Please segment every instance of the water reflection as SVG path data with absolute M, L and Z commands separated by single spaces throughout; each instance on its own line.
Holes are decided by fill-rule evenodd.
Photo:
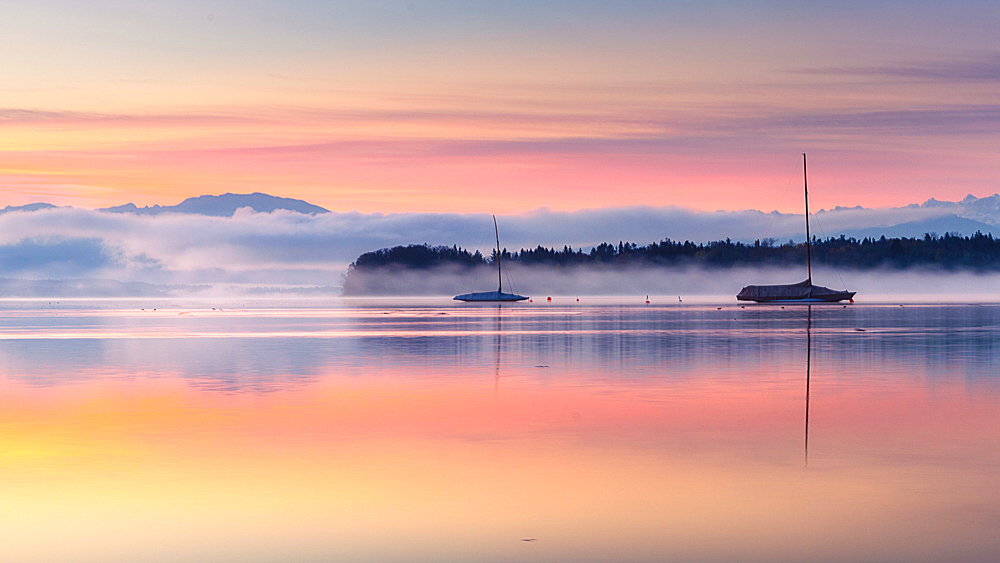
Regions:
M 806 382 L 805 405 L 805 420 L 804 443 L 804 457 L 805 465 L 808 466 L 809 436 L 810 377 L 811 351 L 812 347 L 811 336 L 812 314 L 812 305 L 807 305 L 806 344 Z
M 494 380 L 494 400 L 497 400 L 499 392 L 500 370 L 500 360 L 502 344 L 502 304 L 498 303 L 496 313 L 496 366 Z
M 413 308 L 401 310 L 344 309 L 319 311 L 245 312 L 229 315 L 198 311 L 182 316 L 113 315 L 105 311 L 77 311 L 67 314 L 0 318 L 0 364 L 11 377 L 35 385 L 55 385 L 98 376 L 103 365 L 110 374 L 164 371 L 226 390 L 235 390 L 250 377 L 260 381 L 248 389 L 273 387 L 268 383 L 312 378 L 330 368 L 377 366 L 472 368 L 488 363 L 495 368 L 497 347 L 511 366 L 569 365 L 579 374 L 592 373 L 627 379 L 646 376 L 695 377 L 708 365 L 724 372 L 744 371 L 765 361 L 788 362 L 801 348 L 793 335 L 804 320 L 819 339 L 815 352 L 823 361 L 839 365 L 844 376 L 872 375 L 868 367 L 874 364 L 899 372 L 994 381 L 1000 368 L 997 332 L 1000 325 L 1000 306 L 884 306 L 816 309 L 763 307 L 603 307 Z
M 990 561 L 1000 550 L 1000 457 L 996 358 L 998 307 L 910 307 L 442 307 L 281 310 L 146 316 L 138 312 L 77 311 L 58 316 L 27 311 L 0 321 L 0 495 L 0 540 L 10 561 L 133 560 L 456 561 Z M 803 430 L 803 358 L 805 363 L 805 418 Z

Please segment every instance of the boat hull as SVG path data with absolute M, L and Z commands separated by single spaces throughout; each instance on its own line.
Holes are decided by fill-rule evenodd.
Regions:
M 490 292 L 478 292 L 459 295 L 452 299 L 467 302 L 513 302 L 526 300 L 530 297 L 496 291 Z
M 807 303 L 836 302 L 853 299 L 856 292 L 834 290 L 821 286 L 813 285 L 809 279 L 796 284 L 768 285 L 751 285 L 744 287 L 736 297 L 741 301 L 751 301 L 763 303 Z
M 843 296 L 833 296 L 825 298 L 782 299 L 775 299 L 771 300 L 765 299 L 737 299 L 747 301 L 755 301 L 759 303 L 795 304 L 796 303 L 804 304 L 819 303 L 833 303 L 852 299 L 856 292 L 842 292 Z

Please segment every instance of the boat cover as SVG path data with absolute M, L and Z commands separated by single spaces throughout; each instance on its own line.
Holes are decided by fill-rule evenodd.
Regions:
M 749 285 L 743 288 L 737 296 L 738 300 L 763 302 L 770 301 L 839 301 L 853 298 L 855 292 L 833 290 L 829 288 L 812 284 L 810 278 L 801 282 L 794 284 L 768 285 Z
M 478 292 L 459 295 L 452 299 L 457 300 L 471 302 L 506 302 L 526 300 L 530 298 L 523 296 L 509 293 L 505 293 L 498 290 L 490 292 Z

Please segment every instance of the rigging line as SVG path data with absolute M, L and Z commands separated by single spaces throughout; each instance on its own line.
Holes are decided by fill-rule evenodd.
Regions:
M 510 273 L 510 268 L 508 265 L 504 264 L 503 268 L 508 280 L 508 284 L 511 290 L 511 293 L 520 294 L 520 293 L 513 281 L 513 278 Z
M 821 223 L 818 218 L 818 214 L 813 214 L 814 219 L 820 228 L 821 234 L 824 239 L 828 238 L 828 236 L 823 228 Z M 847 288 L 846 284 L 843 279 L 841 274 L 841 270 L 839 266 L 837 266 L 834 268 L 842 284 L 842 287 Z
M 498 254 L 498 259 L 497 263 L 498 271 L 498 297 L 502 290 L 502 274 L 501 270 L 502 260 L 502 253 L 500 249 L 498 230 L 497 222 L 494 214 L 492 216 L 495 228 L 496 245 Z
M 512 293 L 517 294 L 516 288 L 515 288 L 510 274 L 508 265 L 502 258 L 502 251 L 506 249 L 501 247 L 499 241 L 498 229 L 495 216 L 493 214 L 494 226 L 495 224 L 496 246 L 498 265 L 498 274 L 501 278 L 505 273 L 508 283 L 508 287 Z M 497 280 L 501 283 L 497 290 L 502 292 L 502 280 Z M 512 252 L 510 256 L 514 256 Z
M 471 272 L 467 272 L 463 275 L 466 282 L 471 282 L 471 287 L 475 288 L 485 284 L 484 277 L 494 279 L 493 268 L 494 264 L 489 261 L 492 256 L 492 250 L 488 256 L 478 248 L 475 250 L 480 252 L 485 262 L 476 264 L 471 268 Z M 492 249 L 492 236 L 490 237 L 490 248 Z M 471 280 L 468 274 L 471 273 Z
M 509 267 L 508 263 L 501 261 L 501 268 L 508 282 L 508 286 L 511 293 L 517 293 L 516 289 L 513 284 L 512 278 L 510 274 Z M 511 255 L 513 256 L 513 252 Z
M 478 287 L 485 276 L 492 277 L 492 268 L 496 265 L 487 259 L 492 258 L 494 249 L 494 237 L 489 237 L 483 233 L 477 244 L 481 244 L 484 242 L 481 238 L 487 238 L 487 246 L 490 250 L 490 255 L 488 256 L 484 253 L 481 252 L 483 257 L 486 262 L 486 268 L 482 268 L 477 264 L 474 271 L 473 287 Z
M 775 209 L 776 210 L 780 208 L 789 190 L 793 180 L 798 176 L 799 161 L 797 158 L 794 169 L 789 173 L 786 185 L 778 201 L 778 204 Z M 762 233 L 765 236 L 759 236 L 757 240 L 765 240 L 767 235 L 770 233 L 779 214 L 771 213 L 771 220 Z M 748 269 L 743 285 L 746 286 L 752 271 Z
M 509 266 L 504 266 L 504 272 L 506 276 L 508 281 L 508 285 L 511 289 L 511 293 L 515 294 L 519 293 L 515 285 L 514 284 L 513 279 L 511 275 Z
M 496 228 L 496 220 L 494 215 L 496 240 L 497 246 L 497 257 L 500 268 L 498 273 L 505 275 L 508 282 L 509 291 L 514 294 L 518 294 L 517 288 L 514 285 L 510 272 L 509 266 L 506 261 L 502 260 L 502 251 L 507 249 L 505 248 L 501 248 L 499 243 L 498 228 Z M 513 251 L 509 255 L 513 256 Z

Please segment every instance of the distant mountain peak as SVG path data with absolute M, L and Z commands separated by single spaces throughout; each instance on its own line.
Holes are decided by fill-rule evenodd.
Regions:
M 916 207 L 936 208 L 941 207 L 953 207 L 958 205 L 958 202 L 941 201 L 932 197 Z M 965 198 L 973 197 L 973 196 L 970 195 Z
M 2 209 L 0 209 L 0 214 L 18 211 L 23 211 L 28 212 L 49 209 L 54 209 L 58 207 L 52 204 L 39 202 L 20 206 L 11 206 L 9 205 Z
M 260 213 L 268 213 L 278 210 L 286 210 L 306 214 L 329 213 L 327 209 L 314 205 L 302 200 L 273 196 L 258 192 L 248 194 L 238 194 L 228 193 L 220 195 L 205 195 L 188 198 L 173 206 L 162 206 L 158 205 L 138 207 L 131 203 L 119 206 L 99 209 L 98 211 L 117 213 L 129 213 L 145 215 L 157 215 L 163 213 L 180 213 L 227 217 L 233 216 L 237 209 L 246 207 Z
M 1000 194 L 994 193 L 993 195 L 980 198 L 978 198 L 970 193 L 958 203 L 965 204 L 976 204 L 982 202 L 1000 202 Z
M 820 209 L 817 213 L 829 212 L 852 211 L 864 211 L 868 209 L 860 205 L 854 206 L 853 207 L 839 206 L 839 205 L 830 210 Z

